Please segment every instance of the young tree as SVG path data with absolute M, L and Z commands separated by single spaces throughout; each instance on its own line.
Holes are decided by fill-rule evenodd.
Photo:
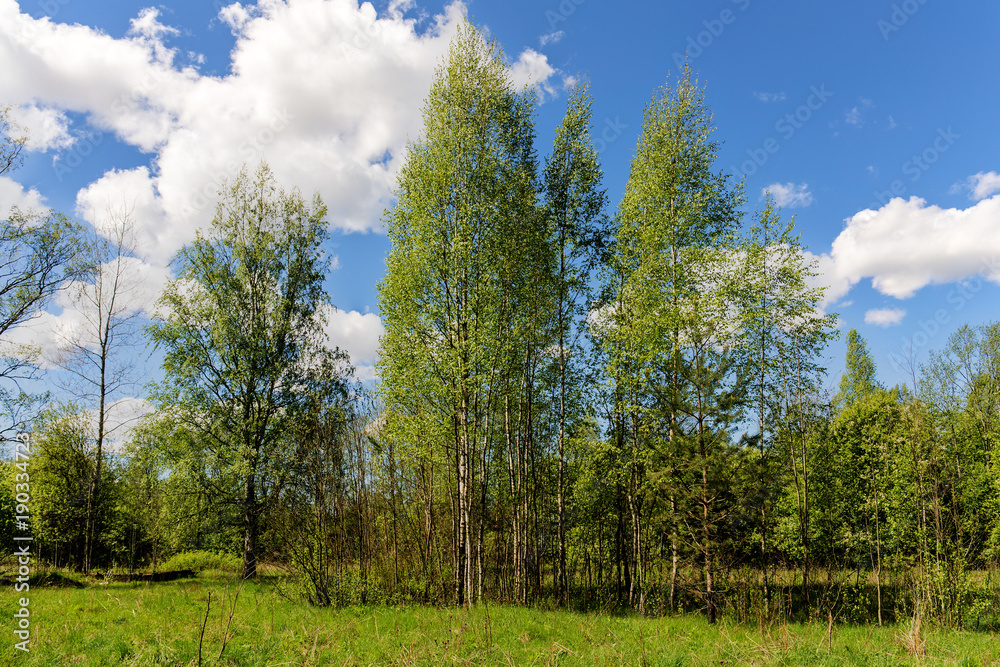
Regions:
M 86 416 L 74 406 L 53 407 L 43 411 L 35 421 L 31 439 L 33 454 L 31 474 L 32 484 L 33 520 L 44 555 L 55 564 L 70 564 L 77 569 L 83 567 L 88 492 L 94 473 L 92 426 Z M 105 495 L 98 497 L 97 509 L 103 525 L 106 516 Z
M 567 576 L 566 519 L 566 441 L 572 421 L 579 422 L 584 415 L 580 337 L 589 305 L 590 274 L 596 263 L 594 248 L 602 243 L 603 231 L 600 227 L 607 197 L 601 186 L 601 171 L 591 138 L 591 102 L 586 85 L 577 85 L 570 96 L 565 117 L 557 131 L 552 155 L 546 161 L 544 172 L 544 206 L 557 251 L 556 314 L 558 401 L 557 503 L 559 552 L 558 586 L 562 604 L 568 605 L 569 587 Z
M 280 490 L 292 452 L 286 437 L 307 407 L 311 365 L 322 347 L 322 316 L 327 297 L 323 285 L 328 265 L 321 245 L 328 235 L 324 206 L 318 198 L 308 207 L 298 193 L 279 189 L 269 168 L 262 164 L 252 178 L 244 171 L 224 190 L 209 232 L 178 251 L 174 263 L 177 279 L 168 285 L 160 300 L 161 312 L 149 332 L 154 343 L 164 351 L 164 381 L 156 387 L 154 397 L 162 409 L 199 435 L 196 445 L 205 449 L 216 465 L 240 478 L 239 496 L 230 499 L 239 506 L 242 516 L 244 578 L 256 576 L 260 519 Z
M 725 174 L 713 171 L 720 144 L 711 139 L 712 119 L 701 89 L 686 66 L 675 86 L 661 90 L 648 105 L 625 192 L 618 211 L 616 236 L 605 280 L 608 325 L 600 341 L 609 358 L 608 373 L 615 387 L 617 440 L 628 443 L 631 478 L 627 498 L 631 519 L 636 598 L 640 610 L 644 605 L 644 520 L 648 450 L 653 443 L 658 449 L 673 451 L 678 417 L 669 397 L 677 395 L 690 376 L 681 366 L 693 341 L 685 337 L 688 323 L 711 326 L 715 340 L 726 341 L 738 328 L 727 319 L 732 306 L 731 274 L 734 236 L 740 222 L 741 188 L 732 188 Z M 671 480 L 674 461 L 666 457 L 664 474 L 657 476 L 671 512 L 671 605 L 678 574 L 678 489 Z
M 791 219 L 783 222 L 772 198 L 769 194 L 741 250 L 745 260 L 740 292 L 741 329 L 739 347 L 748 378 L 753 385 L 747 395 L 757 423 L 757 433 L 754 438 L 759 453 L 756 497 L 759 513 L 760 563 L 763 573 L 765 612 L 770 614 L 770 601 L 768 537 L 771 531 L 772 509 L 780 496 L 781 486 L 771 482 L 779 471 L 777 465 L 781 457 L 788 461 L 796 492 L 796 506 L 802 543 L 804 582 L 808 579 L 809 527 L 809 459 L 806 448 L 810 411 L 806 407 L 807 397 L 816 394 L 823 371 L 818 359 L 834 334 L 835 314 L 820 315 L 823 287 L 810 287 L 809 279 L 815 275 L 815 268 L 807 260 Z M 785 437 L 783 444 L 788 448 L 775 447 L 781 425 L 786 423 L 785 434 L 797 433 L 797 437 Z
M 480 516 L 475 516 L 476 489 L 482 482 L 475 470 L 483 471 L 489 442 L 491 407 L 497 404 L 512 340 L 528 341 L 524 358 L 530 361 L 541 348 L 536 318 L 547 311 L 537 300 L 551 292 L 538 280 L 540 258 L 549 257 L 543 218 L 536 211 L 536 182 L 531 111 L 533 96 L 513 89 L 499 49 L 467 22 L 461 26 L 437 74 L 424 109 L 424 136 L 411 147 L 398 181 L 397 202 L 386 214 L 391 242 L 386 274 L 379 286 L 379 303 L 385 326 L 380 361 L 381 393 L 386 409 L 386 437 L 395 439 L 397 452 L 407 450 L 433 468 L 450 458 L 454 501 L 452 538 L 454 598 L 459 604 L 472 603 L 474 565 L 481 562 L 481 540 L 473 541 L 475 519 L 481 520 L 485 495 L 480 495 Z M 426 497 L 429 514 L 433 512 L 433 490 Z
M 362 518 L 366 509 L 363 494 L 351 492 L 351 481 L 370 475 L 358 450 L 368 450 L 373 414 L 363 409 L 358 387 L 352 387 L 346 380 L 350 373 L 346 355 L 331 356 L 322 375 L 341 379 L 339 383 L 327 383 L 315 394 L 309 411 L 295 427 L 293 439 L 297 451 L 292 463 L 289 483 L 280 500 L 275 523 L 281 539 L 280 551 L 286 566 L 298 579 L 307 603 L 322 606 L 341 603 L 349 583 L 343 576 L 353 561 L 364 566 L 366 540 L 370 545 L 372 528 Z M 367 591 L 361 590 L 362 602 Z
M 128 356 L 139 337 L 139 319 L 147 305 L 143 300 L 141 261 L 137 258 L 131 216 L 124 211 L 110 217 L 79 255 L 84 272 L 71 287 L 72 306 L 82 316 L 79 325 L 62 336 L 56 362 L 69 376 L 68 388 L 80 405 L 91 405 L 95 413 L 95 471 L 88 489 L 83 564 L 84 572 L 90 569 L 94 535 L 93 509 L 95 496 L 99 495 L 107 440 L 113 435 L 112 412 L 116 406 L 116 399 L 126 397 L 126 391 L 135 379 L 135 360 Z
M 844 408 L 850 407 L 853 403 L 872 395 L 882 388 L 877 379 L 875 365 L 866 342 L 856 329 L 851 329 L 848 334 L 847 345 L 846 368 L 841 380 L 839 391 L 835 401 L 839 407 Z
M 680 382 L 667 389 L 669 411 L 673 418 L 672 436 L 665 454 L 674 460 L 666 462 L 668 469 L 673 469 L 672 491 L 684 528 L 682 532 L 702 570 L 703 586 L 699 592 L 704 601 L 708 623 L 715 623 L 719 607 L 717 574 L 723 567 L 728 524 L 735 509 L 741 505 L 734 482 L 740 468 L 740 450 L 731 442 L 731 432 L 744 407 L 747 390 L 745 378 L 739 374 L 731 352 L 723 347 L 709 323 L 698 321 L 695 315 L 684 329 L 687 345 L 676 353 L 689 355 L 675 366 L 680 369 Z

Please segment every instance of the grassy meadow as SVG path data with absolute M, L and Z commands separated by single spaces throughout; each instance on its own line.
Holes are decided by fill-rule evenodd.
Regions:
M 724 620 L 713 628 L 700 616 L 650 618 L 633 615 L 592 614 L 498 606 L 479 606 L 470 610 L 412 606 L 321 609 L 291 601 L 280 595 L 281 580 L 274 574 L 240 587 L 231 573 L 211 569 L 189 579 L 157 583 L 87 582 L 75 575 L 55 575 L 47 585 L 30 590 L 32 636 L 30 654 L 15 650 L 12 632 L 0 649 L 0 664 L 30 665 L 199 665 L 199 643 L 202 665 L 276 666 L 281 665 L 932 665 L 1000 665 L 1000 641 L 995 634 L 921 628 L 918 635 L 911 626 L 834 626 L 831 636 L 825 623 L 747 627 Z M 0 601 L 9 628 L 19 594 L 5 585 Z

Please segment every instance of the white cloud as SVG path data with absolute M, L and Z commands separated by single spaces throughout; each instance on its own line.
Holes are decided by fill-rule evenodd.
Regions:
M 24 212 L 32 211 L 41 213 L 48 208 L 44 203 L 44 199 L 36 189 L 25 191 L 22 185 L 6 176 L 0 176 L 0 220 L 7 220 L 13 208 L 17 207 Z
M 878 210 L 864 210 L 847 219 L 845 228 L 833 243 L 830 255 L 833 265 L 827 268 L 838 283 L 852 285 L 863 279 L 872 278 L 873 287 L 884 294 L 898 298 L 908 298 L 924 286 L 964 280 L 978 275 L 1000 283 L 1000 196 L 994 196 L 966 209 L 942 209 L 916 197 L 906 200 L 897 197 Z
M 327 319 L 326 331 L 330 344 L 348 352 L 360 378 L 366 380 L 374 377 L 374 365 L 378 358 L 379 340 L 385 330 L 378 315 L 371 313 L 361 313 L 357 311 L 331 310 L 325 312 Z
M 771 93 L 767 92 L 754 92 L 753 95 L 759 101 L 766 103 L 772 103 L 784 101 L 787 99 L 786 93 L 782 91 L 782 92 Z
M 260 15 L 257 6 L 244 7 L 240 2 L 236 2 L 230 5 L 222 7 L 219 11 L 218 17 L 229 26 L 233 34 L 239 36 L 243 31 L 246 25 L 254 18 Z
M 555 90 L 548 82 L 551 77 L 556 74 L 556 70 L 549 63 L 546 56 L 528 47 L 521 54 L 518 60 L 510 66 L 510 75 L 512 83 L 518 88 L 531 85 L 538 86 L 539 100 L 555 96 Z
M 244 162 L 252 169 L 265 158 L 282 187 L 298 187 L 307 198 L 318 191 L 327 205 L 330 227 L 347 231 L 380 231 L 382 211 L 387 207 L 408 143 L 419 136 L 422 126 L 420 110 L 437 68 L 466 12 L 464 3 L 455 0 L 435 16 L 406 14 L 416 6 L 413 0 L 390 0 L 385 14 L 377 14 L 371 3 L 352 0 L 262 0 L 254 4 L 233 3 L 218 12 L 236 36 L 228 75 L 210 77 L 176 61 L 199 63 L 199 56 L 176 50 L 168 43 L 179 31 L 162 23 L 157 9 L 145 9 L 132 20 L 128 34 L 120 39 L 84 25 L 68 25 L 22 13 L 16 0 L 0 0 L 0 100 L 30 109 L 22 117 L 40 147 L 63 148 L 70 139 L 67 113 L 82 114 L 87 126 L 149 155 L 148 165 L 108 171 L 76 194 L 76 214 L 98 226 L 112 211 L 131 210 L 153 292 L 161 290 L 170 257 L 211 221 L 220 184 L 236 175 Z M 381 324 L 375 314 L 334 314 L 330 330 L 334 342 L 348 350 L 362 373 L 372 374 Z M 557 74 L 545 55 L 528 48 L 508 67 L 513 83 L 539 85 L 541 99 L 557 94 L 550 80 Z M 0 207 L 42 208 L 42 196 L 0 177 Z M 74 315 L 68 310 L 60 316 L 48 315 L 34 324 L 57 328 L 71 326 Z M 67 160 L 56 159 L 55 170 L 72 169 Z
M 173 256 L 192 236 L 190 228 L 183 225 L 173 224 L 163 207 L 164 202 L 156 190 L 156 181 L 145 166 L 123 171 L 112 170 L 77 193 L 76 214 L 99 228 L 105 220 L 112 219 L 122 212 L 127 212 L 134 223 L 137 244 L 155 265 L 165 267 Z
M 885 309 L 876 309 L 868 310 L 865 315 L 864 321 L 868 324 L 876 325 L 885 328 L 897 325 L 902 321 L 906 314 L 906 310 L 895 308 L 887 308 Z
M 158 40 L 165 35 L 175 35 L 180 32 L 175 28 L 161 24 L 158 20 L 159 16 L 159 10 L 152 8 L 146 8 L 142 10 L 137 18 L 131 19 L 130 24 L 129 34 L 136 37 L 145 38 L 153 41 Z
M 990 172 L 980 172 L 970 177 L 964 182 L 957 184 L 951 188 L 950 193 L 955 194 L 967 188 L 970 193 L 970 199 L 977 201 L 982 200 L 1000 191 L 1000 173 L 992 171 Z
M 453 2 L 436 16 L 417 19 L 402 14 L 414 4 L 407 0 L 394 0 L 385 15 L 377 15 L 371 4 L 347 0 L 271 0 L 250 6 L 230 4 L 219 15 L 237 34 L 228 76 L 204 76 L 192 67 L 176 65 L 177 51 L 168 45 L 176 30 L 162 24 L 156 9 L 141 12 L 125 38 L 117 39 L 88 26 L 62 24 L 21 13 L 15 0 L 0 0 L 0 98 L 15 104 L 33 104 L 49 113 L 84 113 L 89 124 L 151 155 L 149 166 L 122 172 L 112 170 L 79 194 L 78 205 L 86 207 L 138 196 L 144 202 L 142 228 L 156 232 L 158 261 L 185 242 L 211 219 L 219 184 L 237 173 L 242 164 L 267 159 L 282 186 L 298 186 L 307 197 L 318 190 L 328 206 L 331 227 L 352 231 L 378 230 L 408 144 L 421 132 L 420 110 L 437 66 L 466 11 L 462 2 Z M 520 84 L 531 80 L 549 94 L 554 70 L 545 56 L 528 48 L 511 66 L 511 77 Z
M 762 197 L 770 192 L 778 206 L 785 207 L 806 207 L 812 204 L 814 200 L 812 195 L 808 189 L 808 184 L 803 183 L 799 185 L 790 182 L 788 183 L 774 183 L 762 189 Z
M 10 119 L 25 131 L 27 138 L 26 146 L 27 150 L 42 151 L 66 148 L 74 144 L 74 139 L 69 133 L 69 120 L 63 112 L 52 108 L 41 108 L 33 104 L 28 104 L 23 106 L 11 107 L 10 112 Z
M 57 293 L 54 299 L 55 312 L 43 311 L 27 322 L 3 335 L 5 343 L 36 348 L 40 353 L 38 362 L 41 367 L 55 370 L 75 341 L 87 345 L 93 330 L 93 318 L 76 307 L 73 296 L 82 286 L 78 283 L 72 283 Z M 168 269 L 150 264 L 140 258 L 130 257 L 124 259 L 119 274 L 124 282 L 124 287 L 115 294 L 121 314 L 141 313 L 151 314 L 158 298 L 170 277 Z M 103 270 L 112 271 L 112 265 L 106 264 Z
M 840 274 L 835 261 L 829 254 L 825 253 L 817 255 L 807 250 L 802 252 L 808 264 L 814 267 L 816 275 L 807 278 L 807 283 L 810 288 L 823 287 L 824 293 L 821 306 L 825 309 L 838 302 L 847 295 L 854 283 L 847 277 Z M 839 304 L 843 307 L 847 307 L 850 302 Z
M 539 40 L 541 47 L 545 47 L 549 44 L 554 44 L 559 42 L 564 36 L 565 32 L 560 30 L 541 36 Z

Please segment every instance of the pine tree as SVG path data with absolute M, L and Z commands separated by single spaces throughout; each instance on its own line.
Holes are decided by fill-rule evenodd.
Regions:
M 702 90 L 693 79 L 689 68 L 685 68 L 674 87 L 659 90 L 647 107 L 625 193 L 618 210 L 616 235 L 605 277 L 606 304 L 602 316 L 605 322 L 601 343 L 608 358 L 608 371 L 616 398 L 614 424 L 627 466 L 626 498 L 631 521 L 631 563 L 634 573 L 629 600 L 644 609 L 645 544 L 643 527 L 649 491 L 648 468 L 651 445 L 674 453 L 665 458 L 668 471 L 657 477 L 672 513 L 670 542 L 673 555 L 670 598 L 674 605 L 679 559 L 677 492 L 668 469 L 682 467 L 684 453 L 676 448 L 677 416 L 672 401 L 662 399 L 676 394 L 685 382 L 684 350 L 692 345 L 690 324 L 708 325 L 717 341 L 731 336 L 737 327 L 726 319 L 733 303 L 729 278 L 733 241 L 740 222 L 741 189 L 732 187 L 725 173 L 713 171 L 720 144 L 710 138 L 714 127 Z
M 874 394 L 877 390 L 882 388 L 877 379 L 875 364 L 864 338 L 860 336 L 857 330 L 852 328 L 848 333 L 847 342 L 846 368 L 841 380 L 839 391 L 836 401 L 841 408 L 849 407 L 858 401 Z

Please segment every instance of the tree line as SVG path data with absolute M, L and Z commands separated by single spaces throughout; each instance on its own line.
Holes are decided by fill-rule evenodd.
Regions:
M 512 85 L 501 49 L 466 22 L 439 67 L 423 109 L 423 133 L 409 148 L 385 222 L 391 244 L 378 294 L 384 333 L 374 389 L 357 382 L 347 356 L 326 342 L 322 327 L 328 309 L 325 206 L 279 188 L 267 167 L 238 175 L 222 192 L 212 225 L 175 256 L 171 281 L 144 328 L 130 268 L 136 255 L 126 211 L 86 244 L 75 224 L 55 214 L 29 224 L 15 211 L 0 241 L 11 252 L 0 334 L 25 321 L 66 284 L 89 322 L 58 363 L 75 380 L 72 404 L 12 391 L 10 379 L 40 371 L 31 350 L 4 349 L 8 438 L 19 433 L 32 444 L 33 524 L 44 557 L 80 569 L 153 566 L 175 552 L 209 549 L 241 554 L 243 577 L 257 576 L 260 562 L 293 571 L 302 597 L 317 605 L 379 602 L 552 604 L 577 608 L 629 608 L 648 614 L 700 610 L 712 623 L 723 613 L 746 619 L 783 615 L 886 622 L 915 613 L 962 626 L 989 617 L 995 600 L 981 580 L 998 559 L 1000 488 L 992 462 L 1000 392 L 1000 324 L 962 328 L 900 387 L 882 387 L 864 339 L 850 331 L 846 372 L 835 396 L 825 391 L 825 350 L 837 329 L 795 229 L 770 198 L 750 216 L 742 184 L 714 166 L 720 148 L 703 88 L 687 67 L 647 103 L 623 198 L 612 212 L 593 141 L 591 99 L 586 82 L 575 85 L 548 156 L 536 156 L 535 92 Z M 147 392 L 155 409 L 120 439 L 108 434 L 108 412 L 125 390 L 130 351 L 143 338 L 163 354 L 163 378 Z M 5 515 L 13 519 L 15 469 L 9 464 Z M 8 138 L 0 165 L 16 166 L 18 143 Z M 35 280 L 35 257 L 47 258 L 52 268 Z M 35 402 L 37 417 L 19 418 Z

